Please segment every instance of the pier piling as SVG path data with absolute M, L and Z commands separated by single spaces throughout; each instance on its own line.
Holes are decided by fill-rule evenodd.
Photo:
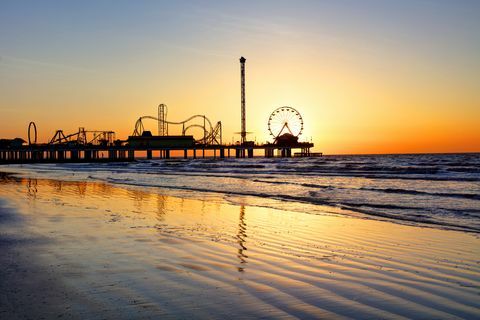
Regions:
M 75 145 L 71 146 L 66 144 L 58 145 L 52 145 L 48 144 L 23 146 L 15 148 L 0 148 L 0 164 L 15 163 L 30 163 L 47 162 L 51 163 L 64 162 L 94 162 L 133 161 L 136 159 L 135 151 L 142 152 L 146 152 L 146 159 L 153 159 L 153 153 L 163 159 L 169 159 L 173 156 L 182 157 L 182 150 L 184 159 L 188 159 L 190 150 L 192 153 L 192 158 L 197 160 L 197 149 L 201 147 L 201 157 L 205 159 L 208 156 L 215 159 L 233 156 L 236 158 L 253 158 L 255 155 L 255 149 L 259 150 L 263 150 L 263 155 L 267 158 L 278 156 L 283 157 L 292 157 L 292 149 L 299 149 L 301 150 L 293 155 L 297 157 L 321 156 L 321 153 L 313 153 L 309 150 L 314 145 L 310 143 L 303 143 L 296 146 L 279 146 L 272 144 L 247 146 L 237 145 L 199 145 L 188 147 L 172 147 L 158 148 L 123 146 L 101 146 L 95 145 L 83 146 Z M 231 154 L 233 151 L 235 155 Z

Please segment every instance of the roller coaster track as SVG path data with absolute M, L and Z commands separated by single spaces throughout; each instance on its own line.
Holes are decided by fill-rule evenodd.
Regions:
M 106 131 L 86 130 L 80 127 L 78 132 L 66 135 L 64 134 L 63 130 L 57 130 L 53 137 L 51 139 L 48 144 L 63 144 L 72 143 L 80 145 L 98 145 L 103 144 L 110 145 L 114 143 L 115 137 L 115 132 L 111 131 Z M 91 135 L 89 140 L 88 135 Z
M 203 130 L 203 137 L 199 139 L 195 139 L 197 143 L 209 145 L 220 144 L 222 143 L 222 126 L 220 120 L 214 127 L 210 120 L 204 115 L 193 115 L 185 120 L 177 122 L 164 120 L 163 123 L 167 125 L 182 125 L 182 135 L 186 135 L 187 131 L 193 128 L 199 128 Z M 143 120 L 153 120 L 159 122 L 163 121 L 157 117 L 149 116 L 142 116 L 136 121 L 134 130 L 132 136 L 141 136 L 145 130 L 143 123 Z M 186 125 L 190 122 L 199 119 L 203 121 L 203 125 L 199 124 L 194 124 Z M 168 129 L 165 131 L 168 132 Z

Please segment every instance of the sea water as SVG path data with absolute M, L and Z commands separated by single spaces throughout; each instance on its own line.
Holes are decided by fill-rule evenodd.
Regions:
M 0 168 L 3 171 L 18 172 L 25 175 L 48 179 L 101 181 L 137 188 L 146 188 L 170 195 L 195 198 L 218 197 L 233 203 L 292 210 L 316 214 L 327 213 L 353 215 L 375 219 L 386 219 L 402 223 L 475 232 L 480 232 L 480 154 L 423 154 L 419 155 L 381 155 L 329 156 L 310 158 L 191 159 L 143 160 L 127 163 L 47 164 L 14 165 Z

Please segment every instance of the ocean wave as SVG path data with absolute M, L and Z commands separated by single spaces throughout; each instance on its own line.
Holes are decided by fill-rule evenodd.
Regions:
M 478 233 L 480 232 L 480 225 L 473 226 L 460 223 L 448 222 L 436 220 L 429 216 L 425 216 L 418 214 L 402 215 L 375 210 L 370 209 L 368 205 L 351 206 L 347 205 L 344 208 L 376 217 L 385 218 L 391 220 L 399 220 L 403 222 L 410 223 L 418 223 L 426 225 L 437 226 L 446 229 L 450 229 Z
M 421 206 L 380 203 L 373 203 L 369 201 L 364 202 L 333 199 L 318 198 L 316 193 L 309 193 L 309 196 L 294 195 L 288 194 L 273 194 L 262 192 L 255 192 L 232 190 L 218 190 L 209 188 L 205 188 L 186 186 L 170 186 L 152 183 L 150 184 L 114 178 L 107 178 L 106 182 L 122 184 L 140 187 L 151 187 L 165 189 L 189 191 L 193 192 L 212 193 L 226 195 L 245 196 L 265 198 L 287 202 L 292 202 L 335 207 L 367 215 L 374 218 L 378 217 L 399 220 L 406 222 L 440 226 L 444 228 L 452 228 L 456 230 L 461 230 L 473 232 L 480 232 L 480 225 L 469 225 L 436 219 L 427 208 Z M 480 209 L 443 209 L 443 215 L 456 217 L 460 216 L 478 219 L 480 213 Z
M 472 167 L 458 166 L 460 167 L 449 168 L 445 169 L 452 172 L 469 173 L 480 173 L 480 168 L 478 167 Z
M 480 194 L 468 193 L 450 193 L 430 192 L 420 191 L 412 189 L 388 188 L 380 189 L 382 188 L 374 188 L 362 187 L 357 189 L 350 187 L 351 188 L 328 185 L 324 185 L 309 183 L 298 183 L 287 181 L 271 181 L 263 179 L 255 179 L 252 181 L 271 184 L 290 185 L 296 185 L 305 187 L 310 188 L 321 189 L 358 190 L 371 191 L 375 192 L 388 193 L 398 194 L 413 195 L 421 195 L 437 197 L 442 197 L 463 198 L 467 199 L 480 200 Z
M 226 168 L 216 167 L 211 167 L 207 170 L 201 171 L 194 167 L 184 167 L 182 168 L 177 168 L 174 170 L 160 170 L 156 172 L 150 172 L 153 174 L 172 174 L 181 175 L 185 174 L 192 175 L 206 175 L 223 174 L 222 177 L 232 177 L 232 174 L 247 175 L 246 177 L 251 176 L 261 176 L 268 175 L 273 176 L 278 175 L 293 176 L 316 177 L 320 176 L 327 177 L 351 177 L 371 179 L 405 180 L 443 181 L 454 181 L 475 182 L 480 181 L 480 177 L 456 176 L 434 176 L 414 175 L 408 176 L 383 174 L 368 174 L 357 172 L 340 172 L 318 171 L 314 172 L 304 168 L 297 168 L 295 171 L 291 170 L 257 170 L 242 170 L 234 169 L 226 170 Z
M 324 207 L 349 210 L 374 218 L 386 218 L 414 223 L 428 223 L 432 225 L 461 227 L 469 231 L 476 230 L 480 223 L 480 154 L 464 155 L 342 156 L 330 156 L 319 158 L 298 158 L 210 159 L 195 159 L 143 160 L 125 163 L 65 164 L 36 164 L 12 167 L 16 170 L 51 179 L 90 179 L 145 188 L 153 187 L 165 190 L 181 190 L 193 193 L 214 193 L 226 196 L 249 196 L 263 199 L 273 206 L 302 209 L 303 203 L 306 211 L 319 211 Z M 281 206 L 274 201 L 282 201 Z
M 422 195 L 438 197 L 443 197 L 462 198 L 469 199 L 480 200 L 480 194 L 464 193 L 448 193 L 432 192 L 428 192 L 408 189 L 388 188 L 383 189 L 373 188 L 359 188 L 362 190 L 373 191 L 378 192 L 391 193 L 411 195 Z

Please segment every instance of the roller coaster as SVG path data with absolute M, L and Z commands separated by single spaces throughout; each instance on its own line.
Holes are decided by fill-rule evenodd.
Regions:
M 80 127 L 78 132 L 66 135 L 64 134 L 63 130 L 57 130 L 54 135 L 50 140 L 48 144 L 51 145 L 60 144 L 77 145 L 81 145 L 85 146 L 90 145 L 109 146 L 114 145 L 115 139 L 115 132 L 111 131 L 105 131 L 85 130 L 85 128 Z
M 46 145 L 55 145 L 86 146 L 113 146 L 115 143 L 115 132 L 111 131 L 87 130 L 81 126 L 78 131 L 74 133 L 66 135 L 62 130 L 56 130 L 55 134 L 49 141 Z M 28 144 L 32 146 L 37 145 L 37 127 L 34 121 L 29 123 L 28 130 Z
M 165 104 L 160 104 L 158 107 L 158 117 L 150 116 L 142 116 L 136 121 L 134 130 L 132 136 L 142 136 L 145 131 L 144 120 L 150 120 L 157 121 L 158 125 L 158 136 L 168 136 L 168 125 L 177 125 L 182 127 L 182 136 L 186 135 L 188 131 L 197 128 L 202 130 L 203 134 L 201 138 L 195 140 L 196 144 L 209 145 L 222 145 L 222 125 L 220 120 L 213 126 L 211 121 L 204 115 L 194 115 L 182 121 L 176 122 L 167 120 L 167 108 Z

